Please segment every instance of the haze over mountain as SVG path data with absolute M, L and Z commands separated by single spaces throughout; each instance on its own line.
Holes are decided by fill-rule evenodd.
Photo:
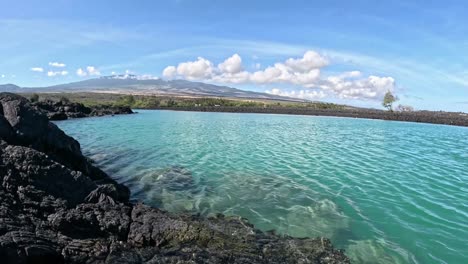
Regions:
M 22 87 L 12 84 L 8 84 L 0 85 L 0 91 L 17 92 L 17 93 L 34 92 L 43 93 L 48 92 L 52 93 L 61 92 L 89 92 L 112 93 L 151 95 L 182 96 L 193 97 L 229 97 L 234 98 L 265 99 L 291 101 L 305 101 L 300 99 L 264 93 L 242 90 L 225 86 L 221 86 L 199 82 L 195 82 L 184 80 L 165 80 L 154 78 L 146 79 L 136 75 L 128 74 L 123 75 L 114 75 L 57 85 L 45 87 Z

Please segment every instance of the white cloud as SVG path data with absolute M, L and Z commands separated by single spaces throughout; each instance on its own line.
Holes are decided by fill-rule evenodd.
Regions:
M 327 96 L 328 95 L 324 92 L 320 90 L 300 90 L 284 91 L 278 88 L 276 88 L 269 90 L 265 91 L 266 93 L 276 95 L 284 96 L 288 97 L 304 99 L 311 100 L 316 100 L 321 99 Z
M 160 78 L 155 76 L 154 76 L 150 74 L 144 74 L 142 75 L 138 75 L 136 78 L 139 80 L 157 80 Z
M 276 83 L 289 83 L 301 85 L 313 82 L 319 78 L 320 74 L 320 68 L 328 63 L 326 59 L 315 52 L 309 51 L 302 58 L 296 59 L 289 59 L 284 63 L 277 63 L 264 69 L 253 72 L 242 71 L 242 59 L 238 54 L 234 54 L 216 67 L 213 66 L 213 63 L 201 57 L 194 61 L 180 63 L 177 67 L 173 66 L 167 66 L 163 72 L 163 76 L 170 78 L 178 77 L 193 80 L 213 80 L 218 82 L 233 83 L 239 83 L 250 82 L 259 84 Z
M 66 66 L 66 64 L 57 62 L 49 62 L 48 65 L 54 67 L 59 67 L 61 68 Z
M 395 81 L 392 77 L 388 77 L 370 76 L 363 79 L 351 80 L 347 77 L 339 76 L 332 76 L 323 81 L 320 87 L 326 90 L 332 91 L 336 94 L 341 98 L 350 99 L 378 99 L 383 98 L 384 94 L 388 91 L 393 91 L 395 87 Z
M 36 72 L 42 72 L 45 70 L 43 68 L 39 67 L 33 67 L 29 70 Z
M 239 73 L 242 69 L 242 61 L 241 57 L 237 54 L 234 54 L 234 55 L 227 59 L 222 63 L 219 64 L 218 67 L 223 73 L 228 73 L 232 74 Z
M 311 70 L 323 68 L 329 64 L 328 60 L 315 51 L 307 51 L 302 58 L 298 59 L 289 58 L 285 63 L 288 66 L 294 71 L 303 73 L 310 72 Z
M 177 70 L 175 66 L 169 66 L 164 69 L 162 75 L 163 73 L 163 77 L 170 79 L 174 78 L 176 76 L 177 72 Z
M 395 87 L 395 80 L 391 77 L 382 77 L 376 76 L 362 77 L 362 73 L 358 71 L 351 71 L 327 77 L 322 77 L 321 74 L 322 69 L 330 64 L 329 60 L 325 57 L 314 51 L 307 51 L 301 58 L 290 58 L 282 62 L 278 62 L 262 70 L 258 69 L 252 72 L 243 70 L 242 59 L 238 54 L 235 54 L 216 66 L 210 61 L 201 57 L 194 61 L 183 62 L 178 64 L 178 66 L 169 66 L 164 69 L 163 74 L 164 78 L 182 78 L 190 80 L 200 80 L 217 82 L 222 83 L 243 83 L 266 84 L 285 84 L 302 87 L 302 90 L 293 90 L 288 92 L 277 89 L 272 89 L 269 93 L 281 93 L 286 96 L 308 99 L 313 99 L 322 98 L 326 95 L 335 95 L 340 98 L 357 99 L 381 99 L 387 90 L 393 91 Z
M 102 74 L 100 72 L 96 67 L 92 66 L 87 66 L 86 69 L 82 69 L 82 68 L 77 69 L 76 74 L 81 77 L 90 76 L 98 76 Z
M 211 79 L 212 77 L 213 71 L 214 73 L 213 65 L 210 61 L 201 57 L 197 57 L 199 58 L 196 61 L 192 61 L 180 63 L 177 68 L 177 74 L 186 78 L 190 80 L 203 79 Z
M 5 78 L 5 75 L 3 74 L 2 73 L 1 78 Z
M 339 77 L 344 78 L 355 78 L 363 76 L 361 75 L 363 74 L 359 71 L 348 71 L 350 72 L 345 72 L 339 75 Z
M 58 76 L 64 76 L 68 74 L 68 72 L 66 71 L 48 71 L 47 74 L 47 76 L 51 77 Z
M 225 83 L 246 83 L 250 81 L 250 73 L 246 71 L 240 71 L 242 72 L 234 73 L 235 74 L 229 73 L 224 73 L 218 74 L 213 76 L 212 80 L 216 82 Z
M 86 67 L 88 74 L 88 75 L 92 76 L 93 75 L 97 75 L 95 76 L 101 75 L 100 71 L 93 66 L 88 66 Z
M 87 76 L 87 72 L 85 71 L 81 68 L 79 68 L 76 72 L 77 75 L 81 77 Z

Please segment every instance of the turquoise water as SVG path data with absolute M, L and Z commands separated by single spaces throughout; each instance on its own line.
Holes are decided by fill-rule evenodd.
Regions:
M 84 153 L 93 159 L 100 167 L 131 188 L 134 199 L 175 212 L 185 211 L 205 215 L 220 213 L 245 217 L 262 230 L 275 229 L 277 233 L 300 237 L 311 236 L 326 236 L 358 263 L 468 263 L 468 129 L 459 127 L 345 118 L 276 115 L 156 111 L 141 111 L 136 115 L 69 120 L 56 123 L 65 131 L 80 141 Z

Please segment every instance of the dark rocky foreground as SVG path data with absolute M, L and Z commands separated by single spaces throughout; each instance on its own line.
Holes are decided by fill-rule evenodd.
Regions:
M 468 114 L 464 113 L 433 111 L 394 112 L 371 109 L 358 108 L 342 109 L 317 109 L 306 107 L 228 107 L 223 106 L 201 107 L 194 107 L 160 107 L 156 109 L 183 111 L 212 112 L 250 113 L 279 114 L 302 115 L 325 116 L 360 118 L 376 119 L 398 121 L 425 123 L 450 125 L 463 126 L 468 126 Z
M 33 106 L 44 111 L 50 120 L 65 120 L 71 118 L 79 118 L 95 116 L 113 115 L 126 114 L 132 114 L 133 112 L 130 107 L 118 106 L 98 106 L 90 108 L 79 103 L 46 100 L 32 103 Z
M 175 215 L 140 204 L 129 203 L 129 190 L 113 180 L 101 170 L 95 167 L 82 155 L 79 143 L 48 121 L 47 115 L 39 111 L 24 98 L 14 94 L 0 93 L 0 263 L 7 263 L 349 263 L 349 259 L 340 251 L 333 248 L 329 240 L 324 238 L 302 239 L 278 236 L 272 233 L 263 233 L 257 230 L 244 219 L 220 216 L 213 218 L 205 218 L 189 215 Z

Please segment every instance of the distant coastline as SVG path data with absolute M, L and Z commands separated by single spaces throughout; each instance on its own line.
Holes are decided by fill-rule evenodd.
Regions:
M 126 112 L 129 108 L 138 109 L 167 110 L 182 111 L 211 112 L 246 113 L 277 114 L 323 116 L 329 116 L 386 120 L 460 126 L 468 127 L 468 113 L 458 112 L 430 111 L 392 111 L 355 107 L 330 103 L 320 102 L 295 102 L 272 100 L 266 100 L 242 98 L 216 97 L 191 97 L 169 96 L 115 94 L 101 93 L 81 92 L 79 93 L 39 93 L 37 95 L 41 101 L 46 101 L 52 106 L 44 107 L 48 109 L 53 108 L 55 115 L 60 116 L 60 108 L 54 102 L 60 101 L 64 98 L 68 100 L 72 103 L 80 103 L 89 108 L 96 109 L 114 109 L 107 114 L 117 114 L 121 111 Z M 31 98 L 32 93 L 22 93 L 27 98 Z M 115 108 L 120 109 L 116 112 Z
M 403 112 L 394 112 L 369 109 L 358 109 L 354 110 L 350 109 L 345 109 L 341 110 L 335 109 L 316 109 L 301 107 L 280 107 L 276 108 L 270 107 L 265 108 L 257 107 L 228 107 L 220 106 L 198 107 L 164 107 L 148 108 L 155 110 L 193 111 L 198 112 L 217 112 L 240 113 L 280 114 L 295 115 L 326 116 L 373 119 L 393 121 L 413 122 L 422 123 L 436 124 L 460 126 L 468 127 L 468 114 L 464 113 L 425 111 Z

